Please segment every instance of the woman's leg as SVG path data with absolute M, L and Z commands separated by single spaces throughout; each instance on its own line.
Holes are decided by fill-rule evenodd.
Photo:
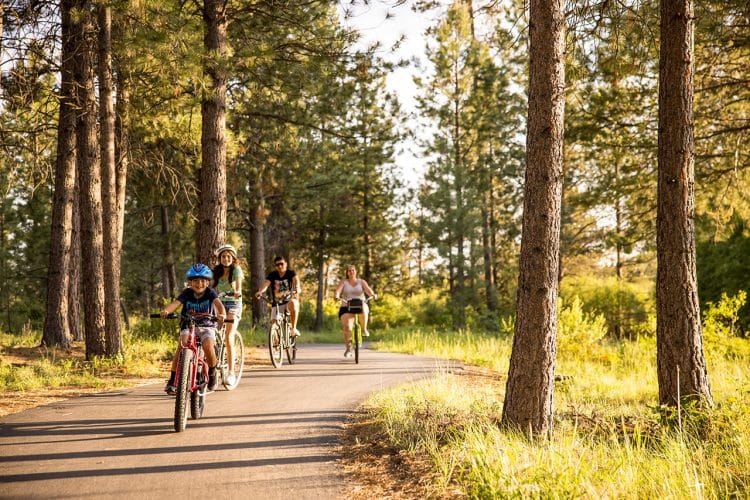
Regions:
M 341 321 L 345 345 L 348 350 L 351 344 L 352 336 L 353 315 L 348 313 L 341 315 L 340 321 Z
M 225 347 L 227 355 L 228 369 L 229 373 L 232 374 L 234 373 L 233 345 L 231 341 L 231 335 L 233 331 L 237 328 L 237 324 L 239 320 L 235 318 L 233 313 L 228 312 L 226 318 L 234 321 L 231 323 L 225 323 Z
M 360 320 L 362 327 L 363 336 L 369 336 L 368 325 L 369 312 L 369 308 L 367 304 L 363 304 L 362 312 L 360 315 Z

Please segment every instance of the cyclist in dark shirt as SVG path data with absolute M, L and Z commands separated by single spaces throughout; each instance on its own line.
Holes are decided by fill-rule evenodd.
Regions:
M 255 294 L 259 299 L 265 291 L 270 288 L 273 307 L 271 313 L 271 318 L 275 318 L 278 313 L 282 313 L 288 308 L 290 315 L 290 320 L 292 328 L 292 336 L 299 336 L 300 333 L 296 326 L 298 317 L 299 307 L 300 279 L 294 270 L 288 269 L 286 259 L 282 256 L 278 256 L 273 260 L 276 270 L 268 274 L 262 286 Z

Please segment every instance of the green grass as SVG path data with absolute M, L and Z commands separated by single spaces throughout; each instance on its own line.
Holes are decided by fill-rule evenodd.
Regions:
M 98 358 L 88 361 L 83 358 L 83 346 L 75 346 L 71 352 L 48 348 L 40 347 L 41 337 L 40 332 L 28 332 L 23 335 L 0 334 L 0 350 L 4 355 L 0 360 L 0 391 L 23 391 L 66 388 L 91 388 L 104 389 L 129 385 L 135 380 L 162 377 L 176 345 L 176 340 L 167 333 L 143 335 L 141 330 L 136 329 L 124 335 L 124 352 L 122 357 L 117 359 Z M 12 354 L 21 361 L 12 363 L 7 360 Z
M 434 378 L 376 394 L 365 404 L 367 418 L 373 420 L 387 446 L 429 459 L 434 475 L 428 489 L 429 496 L 443 496 L 458 489 L 471 498 L 746 498 L 750 493 L 750 360 L 750 341 L 734 339 L 706 346 L 709 376 L 716 405 L 710 410 L 685 409 L 683 433 L 665 423 L 665 411 L 658 408 L 654 338 L 630 342 L 595 342 L 584 350 L 565 348 L 558 354 L 557 373 L 569 376 L 555 386 L 555 429 L 550 440 L 536 442 L 500 428 L 508 359 L 510 354 L 510 338 L 477 333 L 399 331 L 380 344 L 379 348 L 460 360 L 498 371 L 502 378 L 495 383 L 471 381 L 466 377 L 444 373 Z

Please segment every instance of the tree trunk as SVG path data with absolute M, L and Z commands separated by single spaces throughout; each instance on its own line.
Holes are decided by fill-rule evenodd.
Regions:
M 697 286 L 694 223 L 694 148 L 692 103 L 693 99 L 693 8 L 691 0 L 662 0 L 660 10 L 661 20 L 658 156 L 657 269 L 657 366 L 660 404 L 676 406 L 681 398 L 698 399 L 711 405 L 712 399 L 703 351 Z
M 517 298 L 517 316 L 502 420 L 504 424 L 532 435 L 542 435 L 552 431 L 554 379 L 556 351 L 558 278 L 563 167 L 564 61 L 565 56 L 564 33 L 564 4 L 562 0 L 531 0 L 529 25 L 530 41 L 530 68 L 528 108 L 527 151 L 523 220 Z
M 486 303 L 489 311 L 495 311 L 497 308 L 497 300 L 494 279 L 492 269 L 492 255 L 490 237 L 491 230 L 489 212 L 489 193 L 483 193 L 481 212 L 482 220 L 482 241 L 484 272 L 484 278 L 486 297 Z
M 117 183 L 115 145 L 115 119 L 113 93 L 111 21 L 111 7 L 100 3 L 97 7 L 98 23 L 98 56 L 100 148 L 102 183 L 103 247 L 104 253 L 104 287 L 106 299 L 105 304 L 105 355 L 112 357 L 121 355 L 123 350 L 119 311 L 120 301 L 120 255 L 118 243 L 119 231 L 117 213 Z
M 52 212 L 52 223 L 50 241 L 50 258 L 47 279 L 47 292 L 45 321 L 41 345 L 69 349 L 71 340 L 68 319 L 69 300 L 68 293 L 69 288 L 73 216 L 73 198 L 75 194 L 75 143 L 75 83 L 73 79 L 73 71 L 76 40 L 71 12 L 75 0 L 62 0 L 60 7 L 62 38 L 60 104 L 58 126 L 57 153 L 55 171 L 55 183 Z
M 163 259 L 162 264 L 162 289 L 164 298 L 173 299 L 176 297 L 176 291 L 177 287 L 175 271 L 174 256 L 171 242 L 169 216 L 169 207 L 162 205 L 160 211 L 162 246 Z
M 105 319 L 104 263 L 102 209 L 102 191 L 100 167 L 97 154 L 96 99 L 94 90 L 93 53 L 92 49 L 94 32 L 90 0 L 82 0 L 79 5 L 83 25 L 81 51 L 76 70 L 76 79 L 79 83 L 78 92 L 79 115 L 77 119 L 77 155 L 80 178 L 81 246 L 83 283 L 85 337 L 87 359 L 106 354 L 105 339 Z
M 226 191 L 226 94 L 227 80 L 225 66 L 225 60 L 227 53 L 227 25 L 224 0 L 204 0 L 203 17 L 205 25 L 204 46 L 206 53 L 205 73 L 210 77 L 211 88 L 203 97 L 201 106 L 202 114 L 202 165 L 200 171 L 200 182 L 198 187 L 200 192 L 199 223 L 197 230 L 197 260 L 208 265 L 212 262 L 213 251 L 225 242 L 226 232 L 227 204 Z
M 121 258 L 123 243 L 126 185 L 130 154 L 129 130 L 130 122 L 130 94 L 131 80 L 129 71 L 120 61 L 120 65 L 117 69 L 117 94 L 115 127 L 116 125 L 116 186 L 117 196 L 116 205 L 117 227 L 118 232 L 117 239 L 117 246 L 118 254 Z M 121 26 L 118 22 L 116 26 Z
M 314 329 L 316 331 L 321 331 L 323 327 L 323 303 L 325 296 L 325 269 L 326 263 L 325 246 L 326 242 L 325 215 L 325 205 L 321 203 L 319 207 L 319 214 L 320 228 L 318 236 L 318 242 L 316 261 L 317 259 L 317 279 L 318 285 L 316 299 L 316 315 Z
M 73 196 L 72 219 L 70 268 L 69 277 L 68 304 L 68 319 L 70 334 L 72 338 L 79 342 L 84 341 L 83 328 L 81 318 L 81 309 L 82 305 L 80 283 L 81 285 L 81 232 L 80 228 L 81 224 L 80 207 L 80 172 L 78 168 L 77 153 L 76 156 L 76 175 L 74 192 L 77 193 Z
M 265 219 L 265 207 L 260 185 L 261 177 L 259 176 L 258 181 L 256 201 L 257 205 L 251 209 L 251 219 L 250 243 L 251 261 L 250 265 L 251 283 L 253 293 L 261 288 L 266 275 L 265 270 L 265 243 L 264 239 Z M 253 298 L 253 324 L 258 324 L 258 321 L 265 315 L 265 305 L 260 301 Z

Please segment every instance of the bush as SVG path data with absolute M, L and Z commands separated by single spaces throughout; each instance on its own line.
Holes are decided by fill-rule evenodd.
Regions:
M 370 303 L 371 311 L 370 324 L 374 329 L 389 328 L 414 325 L 415 321 L 415 316 L 412 309 L 407 302 L 392 295 L 387 294 L 379 297 L 376 301 Z
M 738 328 L 739 312 L 746 302 L 746 291 L 740 290 L 737 294 L 731 297 L 723 292 L 718 303 L 711 302 L 707 302 L 707 308 L 703 313 L 703 335 L 707 342 L 717 342 L 722 341 L 734 336 L 741 337 L 743 332 Z
M 558 343 L 560 351 L 570 354 L 586 354 L 592 345 L 600 341 L 607 333 L 607 325 L 604 316 L 600 314 L 586 313 L 578 296 L 574 296 L 568 306 L 564 306 L 562 299 L 558 301 Z
M 579 296 L 582 308 L 585 313 L 596 315 L 601 314 L 605 318 L 608 335 L 617 338 L 623 338 L 634 339 L 644 335 L 653 335 L 655 331 L 655 298 L 651 282 L 632 283 L 619 281 L 615 278 L 572 277 L 564 279 L 561 286 L 560 295 L 565 303 L 571 303 L 574 296 Z

